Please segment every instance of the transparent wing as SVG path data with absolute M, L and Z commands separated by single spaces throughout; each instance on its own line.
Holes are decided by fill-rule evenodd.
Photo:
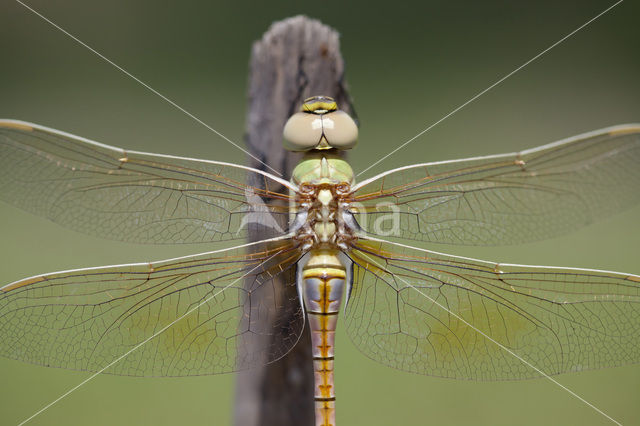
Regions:
M 296 189 L 286 181 L 258 170 L 226 163 L 126 151 L 34 124 L 0 119 L 0 199 L 78 231 L 111 239 L 143 243 L 193 243 L 246 238 L 248 228 L 261 229 L 261 235 L 272 236 L 282 235 L 288 219 L 288 196 L 281 192 Z
M 394 244 L 362 240 L 349 254 L 354 263 L 354 283 L 346 313 L 346 329 L 355 345 L 367 356 L 389 366 L 416 373 L 453 378 L 484 380 L 519 379 L 640 362 L 640 276 L 605 271 L 499 264 L 441 254 Z M 536 371 L 490 339 L 502 345 L 543 372 Z
M 354 198 L 357 221 L 370 234 L 452 244 L 479 245 L 510 244 L 549 238 L 581 227 L 599 218 L 619 211 L 638 202 L 640 197 L 640 124 L 612 127 L 581 135 L 523 152 L 462 160 L 414 165 L 390 171 L 364 181 L 354 187 Z
M 282 241 L 258 244 L 154 263 L 121 265 L 61 272 L 38 276 L 15 282 L 0 289 L 0 355 L 40 365 L 98 372 L 130 351 L 128 355 L 104 372 L 113 374 L 137 376 L 189 376 L 228 372 L 274 361 L 285 355 L 296 343 L 303 329 L 304 320 L 299 301 L 282 298 L 289 285 L 295 288 L 294 265 L 300 255 L 298 250 Z M 282 281 L 284 285 L 275 285 L 275 279 Z

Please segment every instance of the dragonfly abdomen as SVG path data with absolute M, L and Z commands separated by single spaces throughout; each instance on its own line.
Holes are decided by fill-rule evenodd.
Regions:
M 339 249 L 314 249 L 309 252 L 308 261 L 302 267 L 301 281 L 303 298 L 311 335 L 314 370 L 314 389 L 316 422 L 316 426 L 335 426 L 334 356 L 334 349 L 335 333 L 340 305 L 343 297 L 345 284 L 347 277 L 346 267 L 342 263 Z

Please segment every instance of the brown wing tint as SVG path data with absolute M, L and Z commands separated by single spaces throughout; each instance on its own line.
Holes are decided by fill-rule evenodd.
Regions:
M 624 125 L 600 130 L 522 152 L 463 160 L 413 165 L 383 173 L 356 186 L 354 199 L 357 220 L 369 234 L 388 235 L 410 239 L 451 244 L 478 245 L 510 244 L 549 238 L 578 228 L 637 203 L 640 199 L 640 125 Z
M 347 331 L 357 348 L 371 358 L 389 366 L 416 373 L 454 378 L 481 380 L 519 379 L 640 362 L 640 276 L 620 273 L 577 269 L 498 264 L 452 256 L 381 242 L 360 242 L 349 254 L 354 263 L 354 284 L 346 314 Z M 489 339 L 504 346 L 543 372 L 536 371 Z
M 303 329 L 304 319 L 298 300 L 286 300 L 279 296 L 286 289 L 274 284 L 274 277 L 281 278 L 289 286 L 295 286 L 294 265 L 301 253 L 286 242 L 271 242 L 159 262 L 101 267 L 54 273 L 30 278 L 10 284 L 0 289 L 0 355 L 41 365 L 81 370 L 98 371 L 133 349 L 131 353 L 104 372 L 113 374 L 139 376 L 186 376 L 222 373 L 274 361 L 287 353 L 296 343 Z M 293 316 L 293 321 L 284 321 Z
M 0 199 L 78 231 L 106 238 L 139 243 L 199 243 L 219 240 L 246 239 L 248 226 L 265 227 L 261 235 L 278 236 L 286 232 L 280 227 L 287 223 L 290 184 L 274 176 L 246 167 L 218 162 L 126 151 L 34 124 L 0 119 Z

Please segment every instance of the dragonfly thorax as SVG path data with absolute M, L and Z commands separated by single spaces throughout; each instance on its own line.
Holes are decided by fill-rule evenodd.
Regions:
M 307 154 L 294 170 L 292 176 L 292 182 L 298 186 L 299 190 L 292 210 L 295 215 L 292 219 L 292 225 L 291 229 L 295 234 L 295 238 L 300 241 L 304 249 L 323 246 L 337 246 L 345 251 L 357 239 L 356 233 L 359 228 L 350 210 L 351 187 L 354 181 L 352 168 L 347 163 L 333 152 L 312 152 Z
M 295 234 L 294 238 L 300 242 L 304 251 L 313 247 L 321 247 L 334 246 L 346 251 L 357 239 L 356 234 L 359 228 L 350 210 L 350 202 L 348 201 L 350 186 L 343 182 L 336 184 L 323 184 L 319 185 L 307 184 L 302 185 L 292 225 L 292 230 Z

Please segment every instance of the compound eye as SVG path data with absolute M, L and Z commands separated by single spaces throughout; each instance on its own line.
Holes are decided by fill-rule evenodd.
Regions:
M 345 150 L 353 148 L 356 145 L 358 136 L 358 129 L 356 123 L 348 114 L 340 110 L 339 110 L 322 115 L 323 132 L 329 146 L 341 150 Z
M 284 127 L 283 134 L 284 139 L 283 142 L 285 149 L 292 151 L 306 151 L 315 148 L 320 142 L 322 135 L 322 120 L 320 115 L 302 112 L 298 112 L 289 118 Z

